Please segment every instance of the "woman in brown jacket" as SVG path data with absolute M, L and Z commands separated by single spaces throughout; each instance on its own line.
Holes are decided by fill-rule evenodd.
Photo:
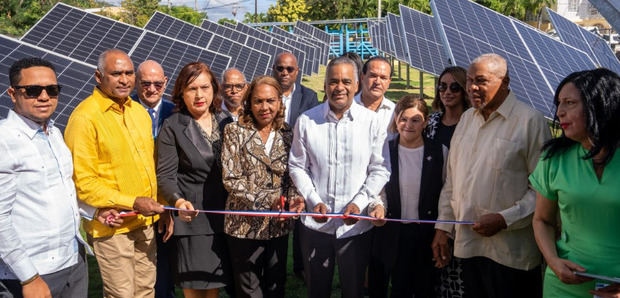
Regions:
M 229 193 L 226 205 L 227 210 L 275 211 L 292 210 L 299 212 L 304 208 L 302 199 L 298 195 L 288 175 L 288 157 L 291 145 L 292 135 L 291 129 L 284 121 L 284 106 L 282 102 L 282 91 L 278 82 L 272 77 L 260 76 L 252 82 L 243 99 L 243 112 L 238 122 L 227 125 L 224 131 L 222 155 L 223 184 Z M 224 225 L 230 254 L 237 297 L 284 297 L 288 240 L 288 234 L 292 229 L 292 220 L 273 217 L 258 217 L 235 215 L 226 215 Z

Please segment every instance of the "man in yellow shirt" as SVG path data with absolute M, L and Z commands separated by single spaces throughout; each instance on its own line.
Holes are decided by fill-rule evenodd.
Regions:
M 162 205 L 157 202 L 157 184 L 154 159 L 154 144 L 151 129 L 151 118 L 142 106 L 129 98 L 135 82 L 134 66 L 128 55 L 120 50 L 112 49 L 104 52 L 100 55 L 95 76 L 98 86 L 94 89 L 93 94 L 80 103 L 70 116 L 65 133 L 65 140 L 72 154 L 74 163 L 74 178 L 78 199 L 97 208 L 111 207 L 123 210 L 137 210 L 141 215 L 126 218 L 120 227 L 112 228 L 95 221 L 85 222 L 84 226 L 97 258 L 103 283 L 104 297 L 153 297 L 156 272 L 156 247 L 153 224 L 158 218 L 157 214 L 164 212 Z

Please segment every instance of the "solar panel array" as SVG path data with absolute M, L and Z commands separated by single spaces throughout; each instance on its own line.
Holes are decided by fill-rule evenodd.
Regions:
M 393 45 L 395 56 L 398 60 L 409 62 L 408 55 L 405 50 L 406 48 L 402 36 L 404 36 L 404 31 L 401 19 L 400 17 L 391 13 L 386 16 L 388 36 L 392 40 L 391 44 Z
M 616 33 L 620 33 L 620 2 L 617 0 L 589 0 L 589 3 L 595 7 L 599 13 L 601 15 L 605 18 Z
M 317 71 L 319 63 L 318 60 L 314 59 L 315 55 L 315 47 L 304 42 L 298 41 L 298 39 L 292 39 L 275 33 L 270 31 L 258 28 L 254 29 L 268 35 L 275 39 L 288 44 L 301 50 L 305 53 L 304 69 L 304 74 L 310 75 L 314 72 L 316 73 L 314 64 L 316 64 Z
M 445 51 L 436 27 L 434 18 L 431 16 L 405 6 L 400 5 L 400 12 L 403 27 L 408 29 L 403 30 L 404 34 L 403 43 L 408 55 L 409 60 L 407 60 L 411 66 L 424 72 L 433 74 L 438 76 L 448 64 L 448 59 L 445 58 Z
M 263 31 L 254 28 L 242 23 L 237 23 L 235 30 L 244 33 L 255 38 L 264 40 L 270 43 L 285 49 L 293 54 L 297 59 L 300 70 L 300 74 L 312 75 L 311 67 L 312 68 L 311 62 L 308 58 L 307 60 L 305 51 L 300 48 L 293 46 L 293 44 L 285 42 L 279 39 L 275 38 L 271 35 Z M 300 81 L 302 75 L 298 75 L 298 80 Z
M 598 65 L 609 69 L 619 74 L 620 74 L 620 62 L 611 49 L 607 44 L 604 39 L 563 17 L 552 10 L 547 8 L 551 21 L 562 41 L 587 53 L 594 62 Z
M 369 21 L 369 28 L 371 27 L 373 28 L 368 30 L 371 37 L 373 45 L 376 48 L 380 51 L 384 52 L 392 56 L 396 56 L 394 51 L 391 46 L 390 39 L 388 34 L 387 25 L 385 21 Z
M 302 21 L 297 21 L 294 28 L 294 34 L 307 37 L 315 40 L 315 44 L 321 47 L 321 53 L 319 58 L 320 64 L 326 65 L 329 55 L 329 46 L 331 39 L 328 33 Z
M 230 66 L 237 68 L 249 79 L 259 75 L 267 74 L 271 63 L 271 56 L 265 53 L 244 45 L 244 44 L 208 31 L 207 30 L 162 13 L 156 12 L 151 18 L 145 26 L 145 29 L 162 34 L 175 39 L 184 41 L 215 52 L 225 54 L 231 56 L 231 61 Z
M 465 0 L 431 0 L 431 7 L 437 22 L 440 35 L 445 42 L 447 55 L 453 64 L 464 67 L 468 66 L 473 59 L 484 53 L 496 53 L 506 58 L 511 78 L 510 83 L 510 88 L 520 100 L 529 104 L 549 118 L 553 117 L 554 110 L 552 101 L 554 91 L 560 80 L 570 73 L 575 71 L 594 68 L 594 64 L 590 59 L 587 54 L 582 51 L 555 40 L 544 33 L 536 30 L 529 26 L 495 12 L 476 3 Z
M 306 51 L 309 57 L 312 57 L 312 73 L 318 73 L 320 62 L 320 57 L 323 47 L 316 44 L 315 40 L 302 36 L 296 35 L 287 31 L 276 26 L 271 26 L 271 33 L 283 38 L 287 38 L 289 40 L 296 40 L 301 43 L 306 45 L 308 47 L 308 51 Z M 308 53 L 313 53 L 309 55 Z
M 118 48 L 128 53 L 135 65 L 149 59 L 159 62 L 163 67 L 170 80 L 165 93 L 170 95 L 177 75 L 182 66 L 190 62 L 201 61 L 209 65 L 213 72 L 217 75 L 221 74 L 230 64 L 231 57 L 165 36 L 78 9 L 59 2 L 34 26 L 22 37 L 23 41 L 96 66 L 98 56 L 104 51 L 111 48 Z M 71 46 L 74 50 L 68 49 L 62 44 Z
M 9 95 L 5 92 L 9 86 L 8 70 L 13 63 L 20 59 L 28 57 L 40 57 L 49 61 L 53 64 L 57 74 L 58 83 L 63 86 L 58 100 L 58 104 L 55 112 L 51 118 L 57 127 L 63 131 L 67 124 L 69 115 L 77 105 L 80 102 L 91 94 L 96 84 L 94 78 L 95 66 L 46 50 L 0 35 L 0 118 L 5 118 L 9 110 L 14 107 Z

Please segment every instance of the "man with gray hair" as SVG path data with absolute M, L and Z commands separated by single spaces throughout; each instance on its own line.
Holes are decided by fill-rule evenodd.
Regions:
M 156 251 L 153 224 L 164 210 L 162 206 L 157 200 L 157 181 L 155 173 L 154 148 L 151 119 L 143 107 L 129 98 L 135 82 L 135 75 L 132 61 L 126 53 L 116 48 L 101 53 L 95 76 L 97 83 L 92 95 L 82 101 L 71 114 L 65 132 L 65 140 L 73 158 L 73 175 L 78 199 L 96 208 L 114 208 L 137 211 L 140 215 L 127 217 L 119 227 L 113 228 L 96 221 L 85 222 L 84 229 L 87 233 L 89 243 L 93 246 L 103 282 L 104 297 L 154 297 Z
M 236 68 L 229 68 L 222 73 L 221 86 L 221 95 L 223 99 L 221 109 L 229 112 L 234 120 L 237 121 L 240 113 L 243 108 L 242 99 L 248 87 L 244 74 Z
M 536 244 L 532 228 L 532 217 L 535 206 L 535 192 L 528 186 L 528 176 L 535 169 L 543 143 L 550 138 L 550 131 L 542 114 L 519 101 L 510 90 L 507 63 L 501 56 L 494 54 L 485 54 L 473 60 L 467 72 L 467 92 L 473 108 L 464 113 L 455 130 L 447 163 L 447 177 L 440 196 L 438 220 L 475 221 L 474 225 L 435 224 L 436 232 L 432 245 L 436 266 L 443 267 L 448 263 L 451 253 L 448 244 L 448 235 L 454 231 L 454 256 L 462 259 L 466 295 L 470 297 L 540 297 L 542 293 L 541 256 Z
M 389 178 L 390 170 L 385 130 L 374 112 L 363 107 L 353 101 L 359 82 L 357 67 L 353 61 L 346 57 L 339 57 L 332 60 L 327 67 L 324 87 L 328 101 L 303 113 L 298 119 L 294 129 L 294 135 L 289 160 L 290 175 L 298 190 L 305 200 L 306 208 L 310 211 L 324 214 L 330 212 L 349 214 L 364 214 L 380 201 L 371 199 L 377 196 Z M 334 264 L 338 264 L 343 297 L 362 297 L 364 278 L 370 255 L 370 230 L 372 225 L 368 220 L 359 221 L 349 218 L 321 218 L 303 217 L 300 232 L 300 240 L 309 297 L 330 297 Z

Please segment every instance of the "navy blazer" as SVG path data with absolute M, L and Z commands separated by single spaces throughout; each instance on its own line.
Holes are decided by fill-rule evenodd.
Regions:
M 420 184 L 420 193 L 418 209 L 418 219 L 435 220 L 438 215 L 438 204 L 439 198 L 443 184 L 443 176 L 444 161 L 442 144 L 424 137 L 424 156 L 422 168 L 422 172 Z M 395 250 L 398 246 L 401 223 L 388 222 L 382 227 L 375 227 L 373 230 L 372 255 L 381 259 L 386 263 L 393 265 L 397 254 Z M 385 187 L 388 207 L 386 214 L 386 218 L 401 218 L 401 209 L 399 165 L 398 147 L 399 141 L 399 134 L 389 142 L 389 150 L 392 169 L 390 179 Z M 434 224 L 421 224 L 422 237 L 428 243 L 420 243 L 420 245 L 427 245 L 429 249 L 434 235 Z
M 289 126 L 294 127 L 297 119 L 299 115 L 308 110 L 318 105 L 319 103 L 317 93 L 310 89 L 300 84 L 296 83 L 295 86 L 295 90 L 292 97 L 290 105 L 290 121 Z
M 183 198 L 191 202 L 195 209 L 224 210 L 227 194 L 222 183 L 222 172 L 220 158 L 212 149 L 211 144 L 205 140 L 199 127 L 187 110 L 183 109 L 166 119 L 157 140 L 157 178 L 159 194 L 173 207 L 177 199 Z M 175 215 L 174 222 L 174 235 L 197 235 L 223 232 L 223 215 L 201 213 L 189 223 L 180 220 Z M 222 136 L 225 125 L 233 121 L 228 112 L 222 111 L 215 115 Z

